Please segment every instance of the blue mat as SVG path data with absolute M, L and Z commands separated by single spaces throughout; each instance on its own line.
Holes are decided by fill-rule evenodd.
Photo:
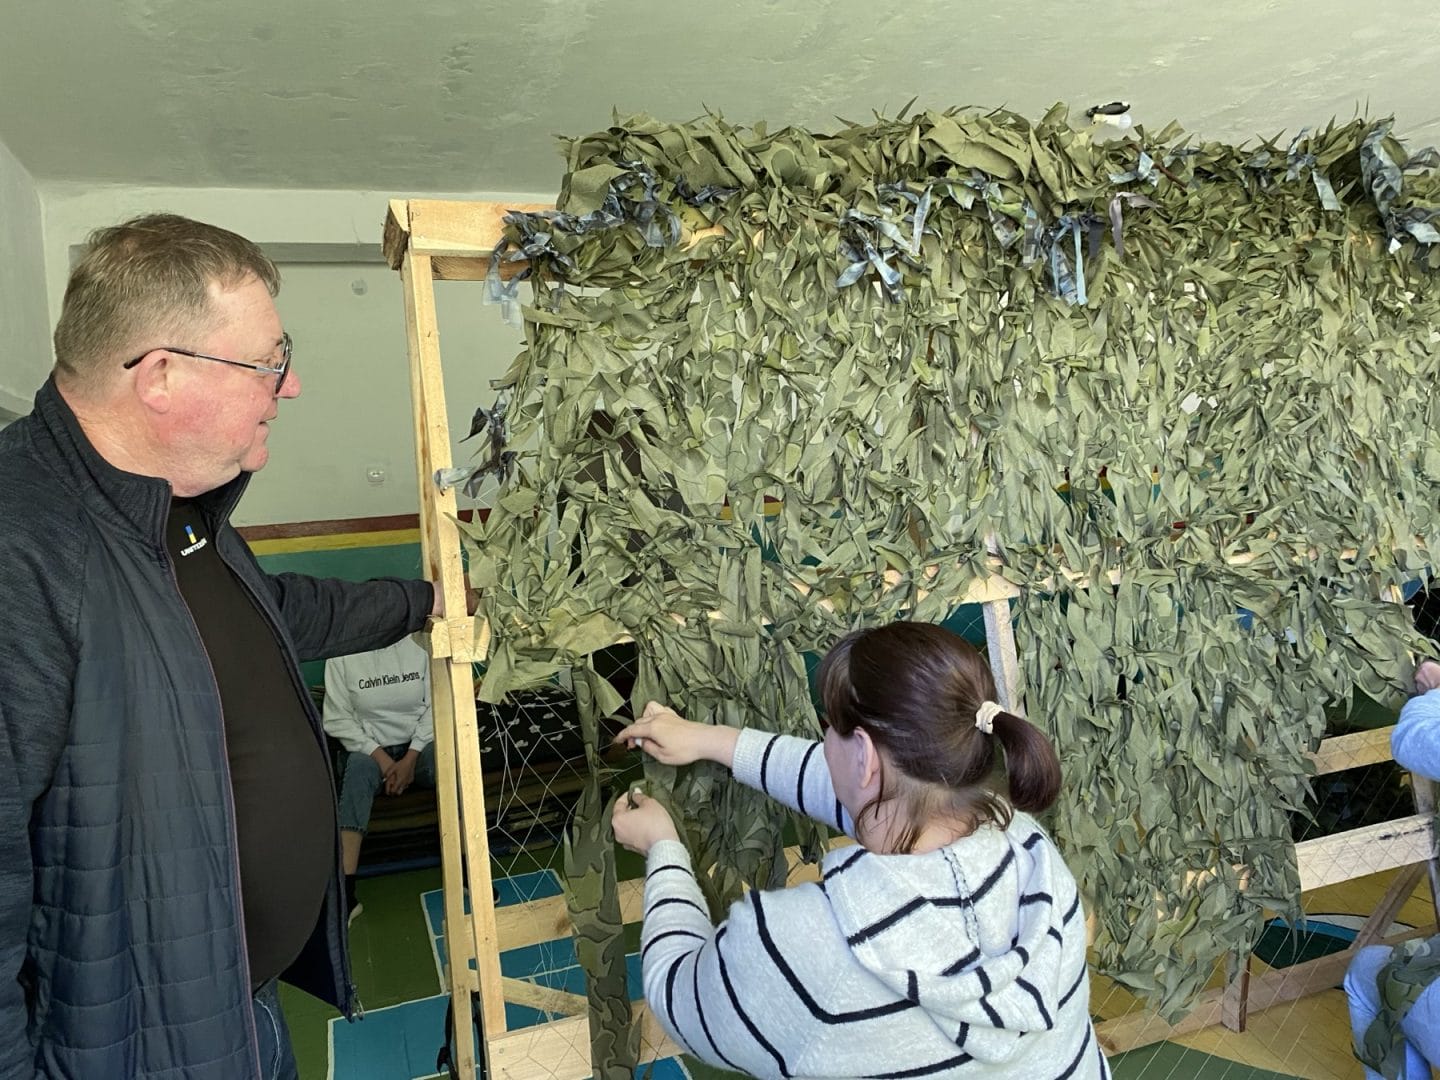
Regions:
M 332 1080 L 408 1080 L 435 1075 L 436 1054 L 440 1046 L 449 996 L 439 995 L 368 1012 L 363 1020 L 350 1025 L 342 1019 L 330 1021 Z M 503 975 L 580 995 L 586 994 L 586 981 L 571 938 L 565 937 L 505 951 L 499 955 Z M 495 881 L 500 907 L 562 894 L 559 878 L 550 870 Z M 440 981 L 443 986 L 446 957 L 443 927 L 443 891 L 437 889 L 420 896 Z M 690 1080 L 678 1059 L 668 1058 L 635 1069 L 636 1080 Z M 506 1027 L 512 1031 L 558 1018 L 532 1008 L 506 1003 Z M 627 979 L 633 1001 L 643 997 L 639 954 L 629 954 L 627 958 Z

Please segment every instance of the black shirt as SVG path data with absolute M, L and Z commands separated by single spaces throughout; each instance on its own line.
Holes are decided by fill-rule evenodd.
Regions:
M 252 600 L 247 589 L 219 558 L 202 514 L 189 500 L 173 500 L 166 538 L 181 593 L 193 615 L 216 677 L 222 706 L 236 822 L 247 949 L 253 989 L 281 973 L 294 961 L 317 924 L 330 878 L 337 873 L 335 808 L 324 752 L 284 662 L 281 643 Z

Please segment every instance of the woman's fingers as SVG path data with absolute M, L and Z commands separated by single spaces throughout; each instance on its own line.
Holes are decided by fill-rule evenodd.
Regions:
M 614 739 L 614 744 L 625 744 L 631 749 L 647 749 L 653 753 L 655 742 L 653 733 L 643 721 L 628 726 L 616 735 Z

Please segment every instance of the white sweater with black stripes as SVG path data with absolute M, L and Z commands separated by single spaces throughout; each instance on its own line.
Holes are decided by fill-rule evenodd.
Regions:
M 822 882 L 745 895 L 720 927 L 712 927 L 684 845 L 672 840 L 656 843 L 648 853 L 642 948 L 645 997 L 673 1039 L 708 1063 L 759 1077 L 919 1077 L 1109 1078 L 1089 1015 L 1084 919 L 1076 884 L 1051 841 L 1029 816 L 1017 812 L 1008 830 L 986 826 L 936 852 L 883 856 L 852 845 L 825 857 Z M 852 833 L 852 822 L 837 801 L 819 743 L 746 730 L 735 747 L 734 776 L 830 826 Z

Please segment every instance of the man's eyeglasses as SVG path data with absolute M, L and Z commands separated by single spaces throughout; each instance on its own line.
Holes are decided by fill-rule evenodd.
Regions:
M 277 396 L 283 386 L 291 366 L 293 342 L 287 332 L 282 334 L 281 346 L 282 358 L 280 365 L 265 364 L 233 360 L 172 346 L 159 347 L 159 351 L 165 351 L 193 358 L 207 360 L 267 373 L 275 376 L 275 386 L 274 391 Z M 152 349 L 126 362 L 122 367 L 127 370 L 136 366 L 149 353 L 158 350 Z

